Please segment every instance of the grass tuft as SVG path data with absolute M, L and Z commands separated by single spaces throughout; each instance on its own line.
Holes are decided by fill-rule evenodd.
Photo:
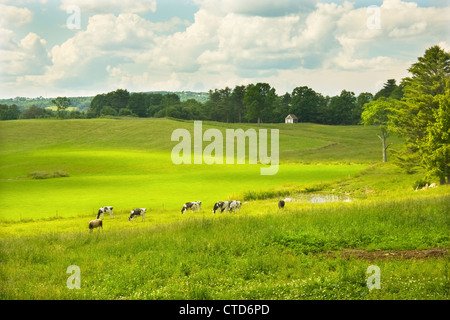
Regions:
M 69 174 L 61 170 L 56 170 L 50 173 L 46 171 L 36 171 L 30 172 L 28 176 L 32 179 L 38 179 L 36 180 L 45 179 L 60 178 L 65 177 L 69 177 Z

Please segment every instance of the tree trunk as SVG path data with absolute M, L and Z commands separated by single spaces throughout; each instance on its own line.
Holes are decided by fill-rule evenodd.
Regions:
M 378 135 L 382 143 L 383 159 L 383 163 L 386 163 L 387 161 L 387 150 L 389 146 L 386 142 L 387 138 L 385 134 L 380 135 L 382 136 Z
M 441 176 L 440 179 L 440 185 L 445 185 L 446 184 L 445 177 L 446 176 Z
M 260 127 L 261 119 L 262 118 L 258 117 L 258 127 Z
M 387 141 L 383 140 L 383 162 L 386 163 L 387 161 L 387 149 L 386 142 Z

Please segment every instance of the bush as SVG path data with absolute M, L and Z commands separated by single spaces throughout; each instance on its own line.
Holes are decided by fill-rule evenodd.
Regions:
M 115 109 L 110 106 L 104 106 L 101 110 L 100 115 L 103 116 L 117 116 L 117 113 Z
M 429 186 L 430 182 L 429 179 L 425 178 L 417 180 L 414 182 L 413 189 L 418 190 L 416 189 L 421 189 L 427 185 L 428 184 Z
M 121 108 L 119 111 L 119 116 L 135 116 L 137 115 L 133 114 L 132 110 L 128 108 Z

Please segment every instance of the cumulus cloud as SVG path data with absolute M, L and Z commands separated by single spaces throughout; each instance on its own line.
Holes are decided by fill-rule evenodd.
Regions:
M 7 49 L 0 49 L 0 67 L 2 74 L 18 76 L 28 74 L 39 74 L 45 71 L 46 66 L 50 65 L 50 58 L 46 46 L 47 42 L 36 34 L 31 32 L 18 43 L 16 43 L 12 40 L 9 41 L 9 45 Z M 11 33 L 6 35 L 11 36 Z
M 152 23 L 135 14 L 129 13 L 116 16 L 111 14 L 92 16 L 89 20 L 86 30 L 81 30 L 62 44 L 54 46 L 51 51 L 52 65 L 48 67 L 45 73 L 38 77 L 24 78 L 25 81 L 44 83 L 51 85 L 58 83 L 63 83 L 70 85 L 83 84 L 84 82 L 105 81 L 107 74 L 106 66 L 123 63 L 128 61 L 134 63 L 134 56 L 140 52 L 151 47 L 154 39 L 154 34 L 151 29 Z M 143 72 L 140 66 L 138 72 Z
M 6 28 L 10 28 L 12 27 L 16 28 L 21 27 L 31 22 L 33 18 L 33 13 L 29 9 L 25 8 L 20 8 L 15 6 L 11 6 L 3 4 L 0 4 L 0 27 Z
M 63 10 L 67 10 L 70 6 L 78 6 L 82 12 L 92 13 L 97 14 L 108 14 L 116 12 L 127 13 L 138 13 L 155 12 L 157 8 L 156 0 L 94 0 L 96 1 L 88 0 L 62 0 L 60 8 Z
M 30 32 L 21 39 L 17 40 L 18 36 L 15 31 L 10 29 L 21 28 L 31 23 L 33 19 L 33 12 L 27 8 L 21 8 L 4 4 L 0 4 L 0 74 L 3 79 L 9 79 L 13 77 L 21 76 L 27 74 L 38 74 L 44 72 L 46 66 L 50 64 L 50 59 L 46 40 L 42 38 L 34 32 Z
M 385 0 L 379 8 L 381 28 L 368 28 L 368 21 L 372 13 L 365 8 L 346 1 L 337 3 L 287 0 L 276 1 L 196 0 L 199 7 L 191 22 L 173 16 L 165 21 L 153 22 L 145 13 L 156 11 L 156 1 L 112 1 L 62 0 L 61 9 L 70 4 L 80 5 L 81 12 L 91 12 L 86 28 L 72 33 L 69 38 L 47 50 L 45 40 L 34 33 L 16 42 L 14 33 L 0 26 L 1 44 L 10 51 L 1 62 L 6 66 L 10 60 L 16 62 L 9 65 L 8 74 L 17 73 L 17 83 L 23 86 L 40 85 L 57 88 L 72 87 L 100 87 L 103 91 L 120 87 L 135 90 L 191 90 L 195 88 L 209 89 L 253 82 L 266 81 L 285 90 L 290 86 L 306 85 L 345 84 L 341 77 L 348 75 L 360 85 L 380 82 L 403 75 L 399 70 L 405 70 L 428 47 L 437 43 L 450 44 L 447 28 L 449 8 L 420 7 L 415 3 L 396 0 Z M 31 67 L 30 60 L 42 66 L 27 73 L 23 71 Z M 15 59 L 12 52 L 21 53 Z M 21 58 L 28 62 L 19 64 Z M 25 11 L 21 11 L 26 16 L 30 15 Z

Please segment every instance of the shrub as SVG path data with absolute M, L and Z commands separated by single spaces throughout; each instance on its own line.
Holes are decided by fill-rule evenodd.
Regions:
M 113 108 L 110 106 L 105 106 L 101 109 L 100 114 L 102 117 L 107 116 L 117 116 L 117 111 Z
M 133 114 L 132 110 L 128 108 L 121 108 L 119 111 L 119 116 L 135 116 L 137 115 Z
M 414 182 L 413 189 L 418 190 L 416 189 L 421 189 L 428 184 L 429 185 L 430 183 L 429 179 L 425 178 L 424 178 L 417 180 Z

